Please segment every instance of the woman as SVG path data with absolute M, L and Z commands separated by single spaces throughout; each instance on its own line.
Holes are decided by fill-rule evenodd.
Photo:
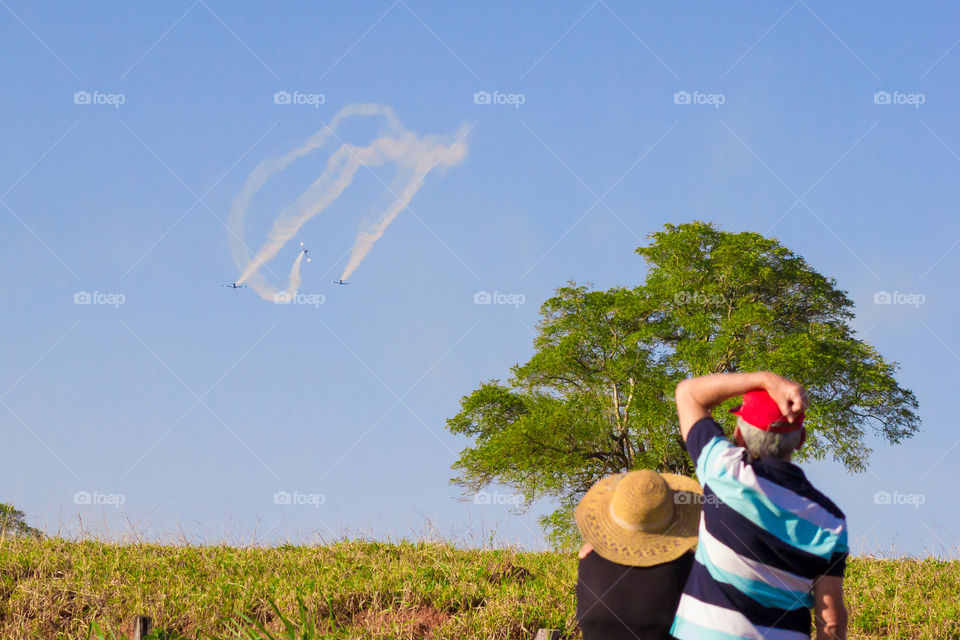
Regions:
M 604 477 L 588 491 L 577 507 L 575 517 L 585 543 L 580 551 L 577 590 L 577 618 L 585 640 L 661 640 L 671 638 L 669 632 L 680 597 L 692 564 L 701 510 L 702 491 L 696 480 L 675 474 L 660 474 L 646 469 Z

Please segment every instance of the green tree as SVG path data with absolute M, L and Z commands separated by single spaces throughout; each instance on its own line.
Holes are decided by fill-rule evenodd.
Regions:
M 513 366 L 508 381 L 490 380 L 462 399 L 460 412 L 446 422 L 450 431 L 473 439 L 454 464 L 456 482 L 469 493 L 495 483 L 508 486 L 523 494 L 526 504 L 545 497 L 558 502 L 558 509 L 541 519 L 554 543 L 563 547 L 576 539 L 571 512 L 585 491 L 604 475 L 642 468 L 693 475 L 693 465 L 680 440 L 673 401 L 674 386 L 683 378 L 710 373 L 769 369 L 803 382 L 812 400 L 807 416 L 808 440 L 798 457 L 812 459 L 834 458 L 853 471 L 863 471 L 869 458 L 868 431 L 895 445 L 918 430 L 917 399 L 895 381 L 896 364 L 883 359 L 872 345 L 856 338 L 850 326 L 853 304 L 844 291 L 774 239 L 751 233 L 730 233 L 699 221 L 652 233 L 650 245 L 636 249 L 648 266 L 645 281 L 636 287 L 593 291 L 571 282 L 542 304 L 534 355 L 526 364 Z M 716 415 L 730 432 L 734 420 L 723 411 Z
M 0 503 L 0 539 L 6 536 L 24 536 L 43 537 L 41 531 L 28 525 L 25 520 L 25 514 L 10 504 Z

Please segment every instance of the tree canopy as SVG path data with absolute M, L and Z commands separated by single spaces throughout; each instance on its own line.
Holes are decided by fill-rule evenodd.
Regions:
M 636 286 L 597 291 L 571 281 L 543 303 L 532 358 L 513 367 L 507 381 L 489 380 L 461 400 L 460 412 L 446 422 L 449 431 L 473 439 L 454 464 L 455 482 L 471 493 L 491 484 L 507 485 L 523 495 L 526 504 L 542 498 L 554 499 L 560 507 L 541 521 L 557 545 L 571 540 L 573 509 L 585 491 L 604 475 L 643 468 L 692 475 L 695 469 L 680 440 L 673 398 L 674 387 L 683 378 L 713 373 L 769 369 L 805 384 L 811 401 L 805 422 L 809 434 L 798 459 L 834 458 L 853 471 L 863 471 L 871 452 L 865 438 L 870 432 L 895 445 L 918 430 L 917 401 L 895 378 L 897 364 L 884 359 L 871 344 L 857 338 L 851 326 L 853 303 L 832 278 L 825 277 L 777 241 L 752 232 L 732 233 L 700 221 L 670 226 L 650 236 L 651 243 L 636 250 L 648 264 L 645 280 Z M 717 411 L 717 419 L 732 432 L 733 417 Z
M 0 503 L 0 539 L 6 536 L 24 536 L 43 537 L 42 531 L 27 525 L 24 512 L 15 508 L 12 504 Z

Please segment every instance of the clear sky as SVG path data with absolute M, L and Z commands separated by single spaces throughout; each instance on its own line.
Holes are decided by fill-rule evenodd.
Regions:
M 0 282 L 5 294 L 0 323 L 0 498 L 26 511 L 31 523 L 52 532 L 213 541 L 305 541 L 347 534 L 515 541 L 533 548 L 543 545 L 534 517 L 550 505 L 511 515 L 509 489 L 497 488 L 490 505 L 459 502 L 450 466 L 466 443 L 443 430 L 463 395 L 529 357 L 539 304 L 570 278 L 604 288 L 641 282 L 646 267 L 632 251 L 663 225 L 699 219 L 775 237 L 839 283 L 856 303 L 855 329 L 901 367 L 899 378 L 919 399 L 922 431 L 897 448 L 875 440 L 869 472 L 851 476 L 834 462 L 806 465 L 810 478 L 848 514 L 854 551 L 958 554 L 960 519 L 956 504 L 960 442 L 954 405 L 960 360 L 958 310 L 960 143 L 960 7 L 951 2 L 827 2 L 643 3 L 614 1 L 546 3 L 340 2 L 0 2 Z M 230 206 L 259 162 L 291 152 L 351 103 L 387 104 L 414 135 L 451 137 L 468 128 L 465 159 L 430 175 L 343 288 L 328 283 L 341 274 L 362 221 L 390 198 L 391 166 L 360 170 L 340 199 L 304 225 L 269 267 L 285 279 L 302 239 L 314 260 L 303 265 L 300 292 L 323 304 L 273 304 L 246 290 L 221 287 L 241 276 L 230 255 Z M 277 214 L 321 174 L 337 142 L 304 158 L 266 184 L 248 210 L 243 240 L 256 251 Z M 363 147 L 382 131 L 382 120 L 363 118 L 344 123 L 342 139 Z M 511 294 L 519 304 L 474 304 L 475 293 Z M 274 94 L 285 91 L 303 103 L 276 104 Z M 275 504 L 277 492 L 289 492 L 292 504 Z

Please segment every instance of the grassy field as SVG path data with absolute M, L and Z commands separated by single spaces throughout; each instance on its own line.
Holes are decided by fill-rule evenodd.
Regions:
M 568 638 L 581 638 L 574 621 L 576 559 L 568 555 L 500 550 L 464 550 L 440 544 L 347 542 L 326 546 L 257 547 L 128 545 L 50 540 L 8 539 L 0 542 L 0 638 L 100 638 L 90 627 L 96 623 L 104 637 L 122 637 L 135 613 L 153 616 L 163 638 L 353 638 L 530 639 L 538 627 L 564 629 Z M 960 639 L 960 561 L 860 559 L 850 562 L 846 590 L 851 616 L 851 638 Z M 289 618 L 298 633 L 286 631 L 283 618 Z

